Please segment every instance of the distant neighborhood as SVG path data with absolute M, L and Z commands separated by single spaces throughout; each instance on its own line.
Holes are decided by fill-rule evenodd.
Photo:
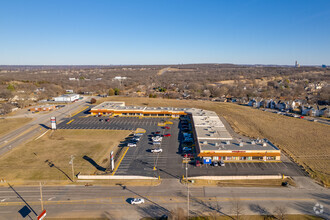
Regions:
M 115 66 L 0 66 L 0 114 L 6 114 L 21 108 L 26 108 L 59 102 L 72 102 L 79 99 L 81 95 L 97 95 L 102 97 L 111 96 L 145 97 L 154 98 L 204 100 L 219 102 L 232 102 L 258 108 L 273 109 L 281 112 L 318 117 L 329 117 L 330 91 L 329 80 L 330 68 L 324 65 L 318 67 L 288 66 L 250 66 L 226 64 L 191 64 L 185 65 Z

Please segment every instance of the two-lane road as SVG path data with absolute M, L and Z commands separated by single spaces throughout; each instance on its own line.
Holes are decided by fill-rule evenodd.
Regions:
M 88 105 L 85 98 L 83 99 L 71 104 L 69 104 L 62 108 L 51 112 L 47 114 L 40 114 L 36 119 L 17 129 L 1 137 L 0 138 L 0 156 L 5 153 L 16 147 L 23 142 L 30 139 L 39 133 L 41 134 L 41 130 L 42 126 L 50 126 L 50 117 L 56 117 L 58 123 L 64 118 L 69 116 L 76 111 L 82 107 Z

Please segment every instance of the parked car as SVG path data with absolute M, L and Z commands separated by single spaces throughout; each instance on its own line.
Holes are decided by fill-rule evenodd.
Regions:
M 165 126 L 164 129 L 170 129 L 170 127 L 169 126 Z
M 189 147 L 183 147 L 183 151 L 186 152 L 191 152 L 193 150 Z
M 155 149 L 151 149 L 151 152 L 154 153 L 161 153 L 162 151 L 162 149 L 161 148 L 157 148 Z
M 165 134 L 164 137 L 170 137 L 172 135 L 170 134 Z
M 155 134 L 160 134 L 160 131 L 156 131 L 158 132 L 155 132 Z
M 152 137 L 152 139 L 154 142 L 158 142 L 162 141 L 162 137 L 158 136 L 154 136 L 156 137 Z
M 110 119 L 105 119 L 106 122 L 110 121 Z
M 185 153 L 182 155 L 186 158 L 194 158 L 193 154 L 189 153 Z
M 213 161 L 212 164 L 212 165 L 216 167 L 217 165 L 218 167 L 218 162 L 217 161 Z
M 101 122 L 105 121 L 103 119 L 99 119 L 100 123 Z
M 132 205 L 137 204 L 141 204 L 145 203 L 144 199 L 142 198 L 135 198 L 131 200 L 131 204 L 134 204 Z
M 135 136 L 134 135 L 133 140 L 137 141 L 141 141 L 140 140 L 141 137 L 139 136 Z
M 225 163 L 222 161 L 220 161 L 219 164 L 221 166 L 225 166 Z
M 138 146 L 134 143 L 128 143 L 127 146 L 130 147 L 135 147 Z
M 154 141 L 153 144 L 154 145 L 161 145 L 161 142 Z
M 136 133 L 135 136 L 139 136 L 139 137 L 143 136 L 143 133 Z
M 195 162 L 195 166 L 199 167 L 200 165 L 201 167 L 201 164 L 199 160 L 196 160 Z

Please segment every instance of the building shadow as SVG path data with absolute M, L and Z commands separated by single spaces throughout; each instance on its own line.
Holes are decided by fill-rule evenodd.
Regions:
M 46 129 L 52 129 L 44 124 L 39 124 L 40 126 Z
M 55 165 L 52 161 L 46 160 L 45 163 L 47 163 L 49 167 L 53 168 L 51 167 L 53 167 L 60 171 L 62 173 L 72 182 L 74 181 L 61 169 Z
M 84 154 L 83 159 L 85 159 L 87 161 L 97 169 L 97 170 L 105 172 L 106 170 L 107 169 L 99 165 L 91 158 L 85 155 Z
M 29 218 L 32 219 L 29 215 L 31 211 L 37 216 L 39 215 L 33 210 L 33 209 L 24 199 L 13 187 L 14 186 L 12 186 L 8 183 L 9 188 L 14 191 L 18 198 L 20 198 L 25 204 L 25 206 L 21 209 L 18 211 L 24 219 L 27 216 L 29 216 Z

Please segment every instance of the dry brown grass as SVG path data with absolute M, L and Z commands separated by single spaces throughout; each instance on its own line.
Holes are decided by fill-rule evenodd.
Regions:
M 197 179 L 193 181 L 195 182 L 191 184 L 194 186 L 211 186 L 232 187 L 282 187 L 282 182 L 288 182 L 290 186 L 296 186 L 293 180 L 289 178 L 284 178 L 286 179 L 268 179 L 262 180 L 264 179 L 256 180 L 205 180 Z
M 32 121 L 32 118 L 3 118 L 5 119 L 0 119 L 0 136 L 3 135 L 4 135 L 18 128 L 31 121 Z
M 192 107 L 206 109 L 214 111 L 219 115 L 225 118 L 237 133 L 254 138 L 267 138 L 282 150 L 292 157 L 298 163 L 304 166 L 311 176 L 328 186 L 330 185 L 330 149 L 329 145 L 330 141 L 330 126 L 324 124 L 312 122 L 305 120 L 284 116 L 230 103 L 219 103 L 207 101 L 178 100 L 170 99 L 137 98 L 122 97 L 112 97 L 98 100 L 98 104 L 106 100 L 121 101 L 125 101 L 127 105 L 167 106 L 174 107 Z
M 57 130 L 52 133 L 50 132 L 41 138 L 27 143 L 13 150 L 0 158 L 0 179 L 5 179 L 9 181 L 13 180 L 17 181 L 24 180 L 68 180 L 67 174 L 72 179 L 71 165 L 69 163 L 71 155 L 75 155 L 74 163 L 75 173 L 81 172 L 85 174 L 93 174 L 97 169 L 89 162 L 82 158 L 86 155 L 101 167 L 105 167 L 108 162 L 107 158 L 111 150 L 118 146 L 119 142 L 125 138 L 129 133 L 129 131 L 95 130 L 76 130 Z M 51 168 L 46 160 L 54 164 Z

